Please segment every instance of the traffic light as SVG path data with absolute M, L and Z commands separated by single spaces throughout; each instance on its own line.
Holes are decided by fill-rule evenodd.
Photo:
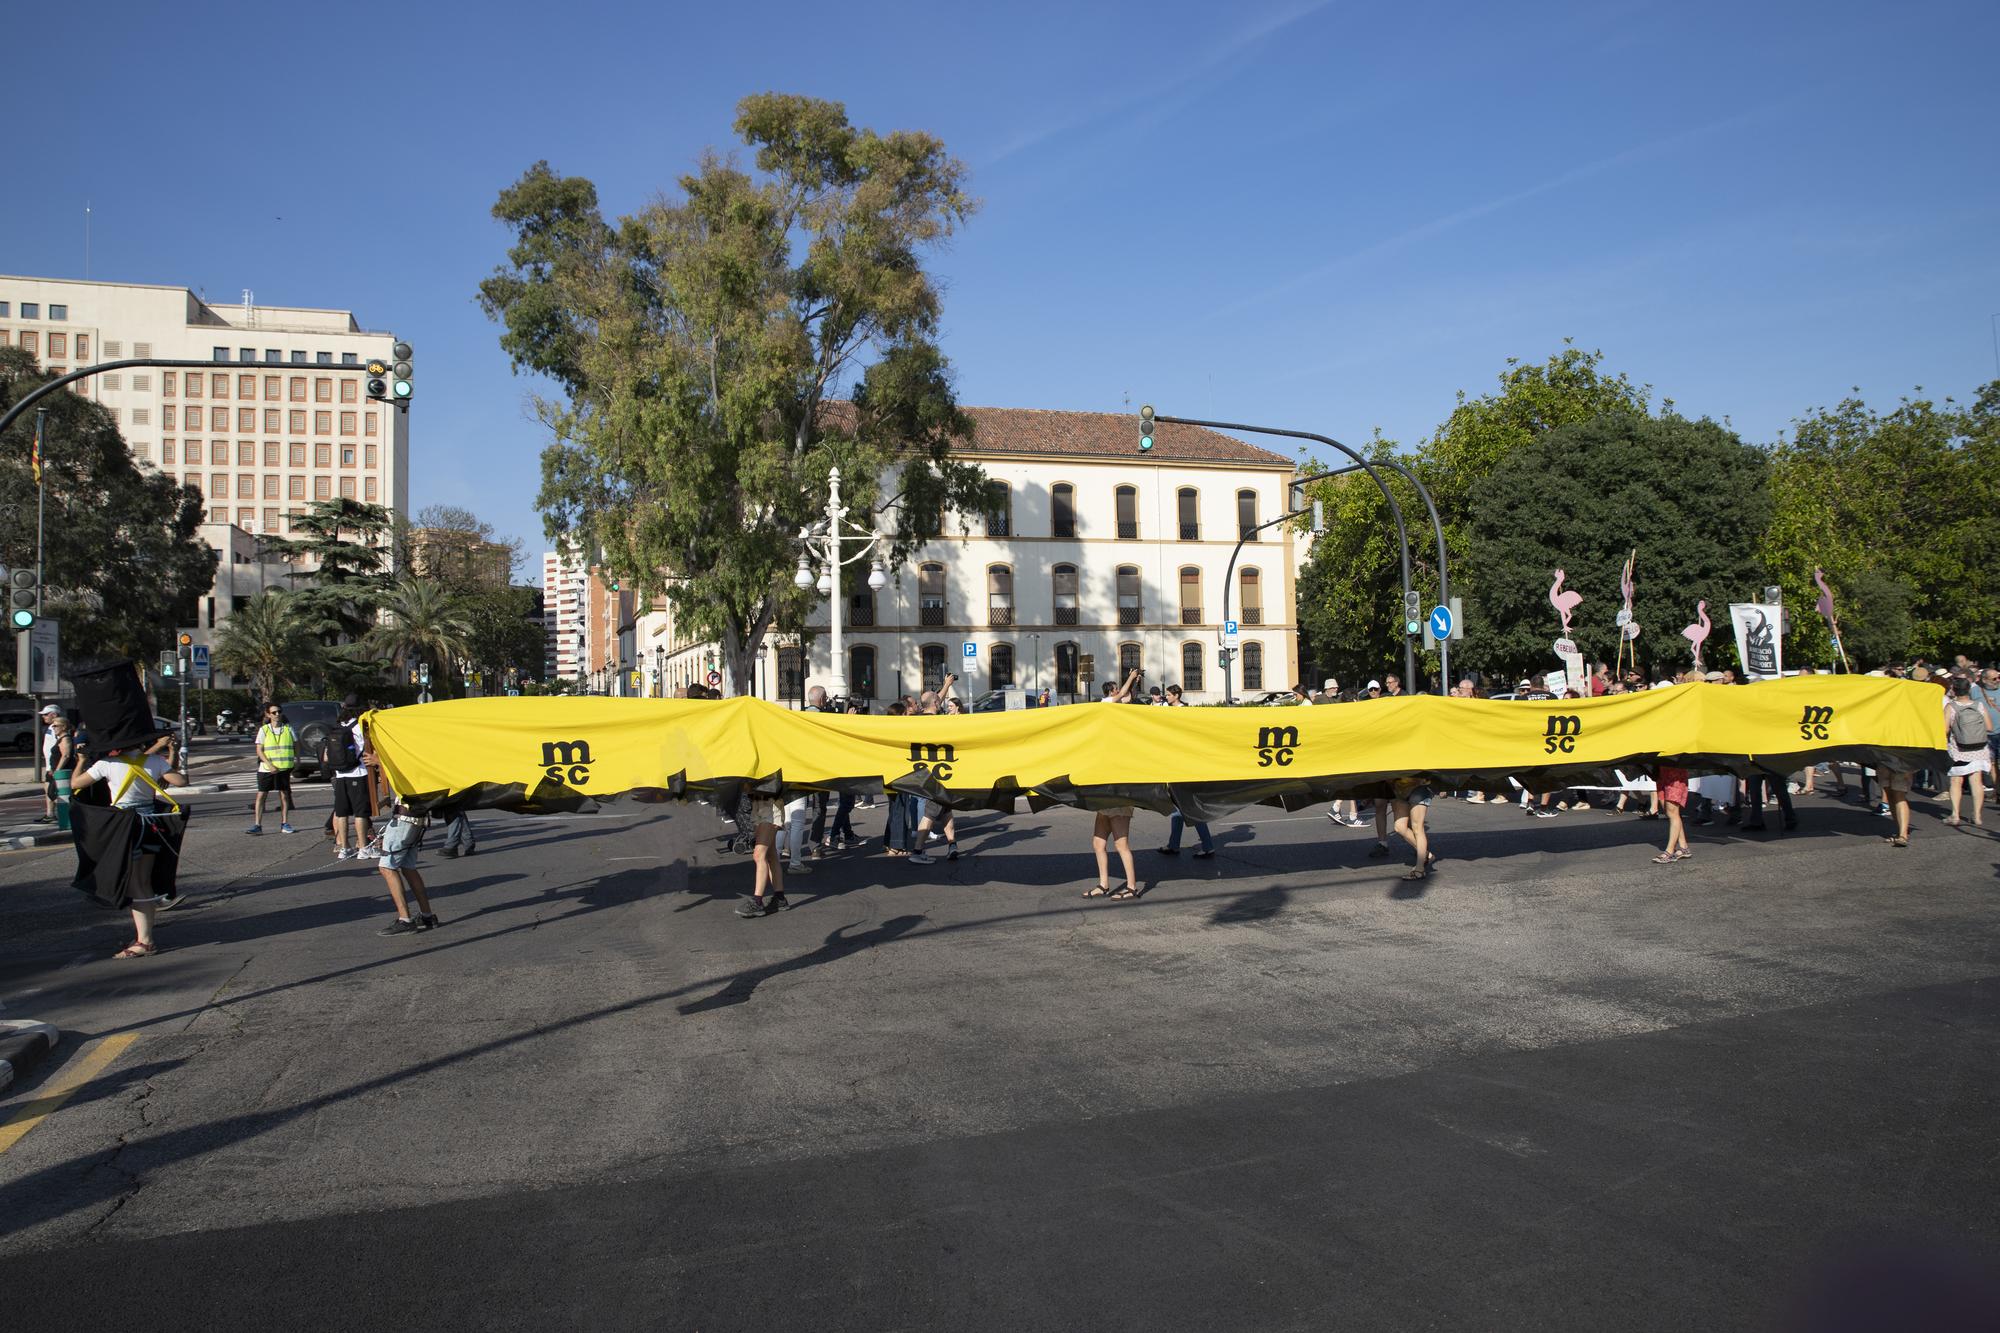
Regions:
M 389 389 L 392 400 L 400 404 L 406 404 L 413 394 L 413 350 L 410 344 L 398 341 L 392 350 L 394 361 Z
M 1323 500 L 1314 499 L 1311 504 L 1311 532 L 1316 536 L 1324 535 L 1326 531 L 1326 525 Z
M 366 390 L 368 398 L 372 401 L 389 401 L 389 392 L 386 378 L 390 370 L 389 364 L 381 359 L 372 359 L 366 363 L 365 370 L 367 375 Z
M 1144 405 L 1141 409 L 1140 418 L 1139 451 L 1143 453 L 1151 451 L 1154 445 L 1155 429 L 1155 409 L 1150 405 Z
M 1406 634 L 1414 635 L 1420 632 L 1422 628 L 1421 606 L 1418 593 L 1414 590 L 1407 590 L 1403 597 L 1403 613 Z
M 9 605 L 13 613 L 13 622 L 17 628 L 25 628 L 32 624 L 38 602 L 39 582 L 37 571 L 32 568 L 13 568 L 8 575 Z
M 190 647 L 193 643 L 193 639 L 192 634 L 184 631 L 178 635 L 177 641 L 180 648 L 184 650 Z

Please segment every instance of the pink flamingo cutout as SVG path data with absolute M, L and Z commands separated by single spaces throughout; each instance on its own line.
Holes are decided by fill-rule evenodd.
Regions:
M 1549 595 L 1549 600 L 1558 612 L 1561 619 L 1563 636 L 1567 638 L 1570 632 L 1572 613 L 1583 599 L 1581 593 L 1561 591 L 1566 573 L 1559 568 L 1555 573 L 1554 580 Z
M 1694 664 L 1697 669 L 1701 666 L 1701 650 L 1704 642 L 1711 632 L 1711 623 L 1706 613 L 1706 602 L 1702 599 L 1697 606 L 1697 623 L 1685 627 L 1680 633 L 1692 643 Z
M 1635 595 L 1634 567 L 1636 556 L 1635 549 L 1625 563 L 1621 573 L 1620 585 L 1624 609 L 1629 618 L 1633 611 L 1633 604 Z

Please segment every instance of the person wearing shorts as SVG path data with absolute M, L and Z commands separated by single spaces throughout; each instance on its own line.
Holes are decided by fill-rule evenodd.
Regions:
M 790 908 L 784 893 L 784 861 L 777 848 L 778 829 L 785 820 L 785 802 L 766 796 L 753 796 L 750 800 L 749 821 L 753 827 L 754 886 L 752 899 L 734 909 L 739 917 L 753 919 Z
M 1656 795 L 1661 808 L 1665 811 L 1669 825 L 1667 843 L 1662 853 L 1653 858 L 1655 863 L 1666 864 L 1691 858 L 1684 820 L 1684 810 L 1689 797 L 1689 775 L 1686 769 L 1663 765 L 1658 772 L 1656 782 Z
M 332 777 L 333 799 L 333 820 L 337 849 L 336 860 L 371 858 L 380 854 L 369 846 L 372 837 L 371 810 L 368 791 L 365 740 L 359 720 L 358 705 L 343 704 L 337 725 L 349 729 L 357 762 L 351 767 L 336 770 Z
M 1406 880 L 1419 881 L 1427 878 L 1437 857 L 1429 850 L 1426 823 L 1427 812 L 1434 798 L 1433 787 L 1419 778 L 1399 778 L 1393 784 L 1391 806 L 1394 832 L 1412 846 L 1416 856 L 1415 866 L 1402 877 Z
M 1124 900 L 1136 899 L 1141 894 L 1129 840 L 1129 828 L 1136 809 L 1132 805 L 1097 810 L 1094 815 L 1092 843 L 1097 869 L 1097 885 L 1082 896 L 1087 898 L 1106 897 Z M 1109 885 L 1108 847 L 1115 847 L 1120 858 L 1126 878 L 1122 887 L 1114 892 Z
M 265 709 L 265 721 L 256 734 L 255 751 L 258 762 L 257 777 L 257 792 L 253 805 L 253 823 L 245 832 L 251 835 L 260 835 L 265 796 L 276 792 L 281 814 L 281 833 L 291 834 L 295 831 L 290 821 L 293 811 L 291 776 L 296 763 L 297 735 L 285 720 L 278 705 L 272 704 Z
M 1895 826 L 1895 832 L 1885 837 L 1884 841 L 1895 847 L 1908 847 L 1910 815 L 1909 795 L 1913 776 L 1912 771 L 1878 768 L 1875 775 Z
M 411 820 L 399 808 L 384 831 L 384 842 L 397 842 L 407 834 L 407 840 L 395 850 L 383 850 L 377 865 L 387 885 L 397 913 L 397 920 L 377 933 L 384 937 L 404 936 L 434 929 L 440 924 L 428 901 L 425 883 L 416 866 L 418 837 Z M 413 898 L 419 910 L 413 915 L 409 907 Z

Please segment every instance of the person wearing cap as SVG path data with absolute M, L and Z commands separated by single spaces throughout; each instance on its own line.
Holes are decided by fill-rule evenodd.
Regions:
M 54 779 L 52 775 L 55 769 L 59 739 L 56 723 L 63 718 L 62 711 L 52 703 L 43 706 L 39 711 L 39 721 L 44 730 L 41 744 L 43 759 L 42 769 L 46 780 L 45 793 L 45 815 L 35 822 L 44 823 L 53 823 L 57 820 Z
M 1381 682 L 1377 680 L 1369 680 L 1364 688 L 1366 696 L 1372 699 L 1381 697 L 1382 687 Z

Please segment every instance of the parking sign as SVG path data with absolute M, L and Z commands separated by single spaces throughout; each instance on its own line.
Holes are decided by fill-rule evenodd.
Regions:
M 975 660 L 978 654 L 977 645 L 975 641 L 964 641 L 962 647 L 962 655 L 965 660 L 970 661 Z

